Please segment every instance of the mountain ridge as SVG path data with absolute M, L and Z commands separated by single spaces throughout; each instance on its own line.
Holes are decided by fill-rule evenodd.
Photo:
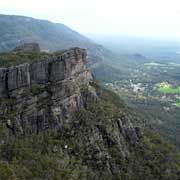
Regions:
M 106 59 L 109 55 L 112 56 L 109 51 L 94 42 L 63 24 L 57 23 L 53 23 L 49 21 L 36 19 L 29 17 L 22 16 L 18 16 L 0 15 L 0 24 L 2 28 L 0 32 L 1 36 L 0 41 L 1 42 L 0 47 L 0 51 L 2 52 L 11 50 L 17 46 L 26 42 L 37 42 L 43 50 L 51 52 L 54 51 L 66 49 L 73 47 L 79 47 L 88 49 L 88 51 L 90 58 L 90 63 L 94 63 Z

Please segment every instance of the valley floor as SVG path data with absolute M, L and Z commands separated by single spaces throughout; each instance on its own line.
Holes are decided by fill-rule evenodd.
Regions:
M 127 72 L 125 78 L 120 79 L 113 79 L 109 81 L 104 81 L 103 85 L 107 88 L 115 92 L 132 108 L 141 114 L 141 115 L 145 120 L 145 124 L 158 131 L 169 140 L 174 143 L 178 147 L 180 147 L 180 85 L 180 81 L 179 70 L 180 64 L 176 63 L 168 62 L 170 63 L 148 62 L 150 63 L 137 64 L 126 68 Z

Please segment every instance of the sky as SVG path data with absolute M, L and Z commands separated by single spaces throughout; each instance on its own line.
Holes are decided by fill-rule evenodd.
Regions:
M 54 22 L 66 24 L 68 26 L 83 34 L 115 35 L 143 36 L 154 37 L 167 37 L 180 38 L 180 0 L 0 0 L 0 13 L 3 14 L 20 15 L 29 16 L 42 19 L 47 19 Z

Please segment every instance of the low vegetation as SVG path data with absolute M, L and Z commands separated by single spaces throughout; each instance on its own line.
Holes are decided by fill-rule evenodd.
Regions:
M 122 69 L 125 71 L 123 76 L 114 78 L 109 77 L 103 84 L 109 89 L 117 93 L 126 103 L 143 117 L 144 121 L 144 125 L 152 127 L 161 134 L 169 141 L 174 144 L 180 149 L 180 134 L 178 133 L 180 129 L 180 124 L 179 120 L 180 116 L 180 107 L 179 103 L 180 99 L 180 86 L 179 63 L 178 63 L 179 59 L 175 59 L 177 63 L 171 61 L 173 60 L 165 61 L 167 62 L 157 60 L 152 63 L 142 63 L 140 62 L 135 65 L 126 62 L 128 67 L 120 65 L 115 67 L 122 68 L 118 71 L 123 72 Z
M 180 87 L 175 87 L 177 88 L 172 87 L 169 83 L 165 82 L 164 82 L 160 84 L 158 90 L 160 93 L 169 94 L 180 94 Z
M 16 65 L 29 62 L 30 63 L 41 60 L 42 59 L 48 55 L 45 53 L 34 53 L 36 52 L 28 53 L 19 53 L 9 52 L 7 53 L 0 53 L 0 67 L 10 67 L 8 66 Z
M 159 135 L 144 129 L 141 141 L 142 143 L 135 147 L 131 147 L 130 153 L 127 158 L 123 158 L 119 145 L 113 142 L 113 135 L 116 131 L 113 119 L 126 116 L 126 108 L 122 100 L 115 94 L 107 90 L 103 90 L 101 98 L 98 102 L 90 103 L 88 104 L 87 109 L 83 109 L 74 113 L 72 121 L 64 123 L 62 130 L 56 133 L 48 132 L 44 134 L 34 135 L 28 137 L 20 136 L 18 138 L 11 135 L 4 123 L 0 122 L 0 137 L 1 141 L 0 148 L 0 178 L 3 180 L 19 179 L 23 180 L 30 179 L 45 179 L 84 180 L 88 179 L 93 180 L 111 180 L 115 179 L 120 180 L 137 180 L 141 179 L 154 180 L 162 179 L 167 180 L 171 179 L 175 180 L 179 178 L 180 160 L 180 154 L 175 150 L 174 146 L 170 145 L 163 140 Z M 95 134 L 97 127 L 101 127 L 104 135 L 104 141 Z M 108 160 L 111 163 L 113 171 L 109 171 L 107 164 Z M 111 132 L 111 134 L 105 136 L 105 132 Z M 106 143 L 112 141 L 111 145 Z M 117 171 L 113 169 L 117 167 Z

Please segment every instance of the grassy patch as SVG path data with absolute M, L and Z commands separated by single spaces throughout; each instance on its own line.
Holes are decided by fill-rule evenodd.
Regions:
M 178 102 L 175 102 L 175 106 L 180 107 L 180 101 L 176 101 Z
M 180 87 L 171 87 L 171 85 L 166 82 L 164 82 L 160 84 L 158 88 L 158 90 L 160 93 L 169 94 L 180 94 Z

